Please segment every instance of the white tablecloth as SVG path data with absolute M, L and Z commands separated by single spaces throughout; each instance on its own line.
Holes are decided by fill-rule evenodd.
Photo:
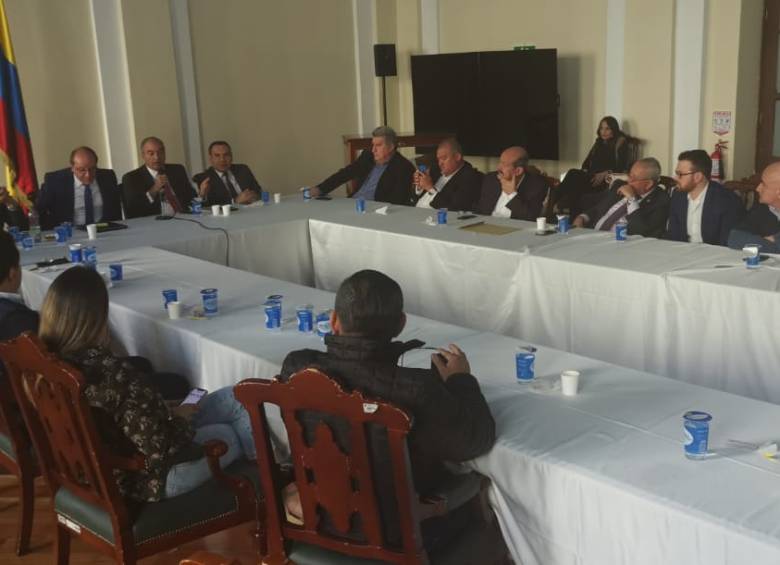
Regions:
M 411 316 L 402 339 L 419 338 L 433 345 L 456 342 L 466 351 L 497 422 L 497 444 L 491 452 L 470 464 L 493 480 L 493 499 L 505 537 L 516 559 L 525 565 L 694 564 L 780 564 L 780 463 L 725 446 L 728 438 L 760 443 L 780 437 L 780 407 L 542 347 L 537 354 L 536 372 L 541 384 L 551 382 L 561 370 L 572 368 L 582 371 L 581 394 L 571 399 L 542 386 L 543 393 L 514 381 L 515 339 Z M 319 310 L 333 305 L 332 293 L 283 282 L 151 248 L 106 252 L 105 261 L 122 261 L 126 279 L 110 290 L 112 328 L 123 340 L 130 353 L 149 356 L 158 367 L 188 373 L 193 383 L 213 390 L 251 376 L 271 377 L 291 349 L 323 347 L 317 337 L 299 334 L 288 322 L 280 333 L 263 330 L 261 304 L 267 294 L 284 294 L 285 317 L 291 317 L 294 304 L 311 303 Z M 682 454 L 682 414 L 692 408 L 713 413 L 712 444 L 716 455 L 704 461 L 688 461 Z M 185 306 L 199 305 L 199 289 L 212 286 L 219 288 L 219 316 L 208 320 L 168 320 L 162 307 L 161 288 L 176 287 Z M 25 291 L 35 307 L 56 273 L 24 272 Z M 428 367 L 430 351 L 420 350 L 408 353 L 403 362 L 410 366 Z

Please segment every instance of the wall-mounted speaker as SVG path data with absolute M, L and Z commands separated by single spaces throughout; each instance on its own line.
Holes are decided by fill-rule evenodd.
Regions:
M 393 76 L 397 76 L 395 44 L 375 44 L 374 47 L 375 71 L 375 76 L 380 77 Z

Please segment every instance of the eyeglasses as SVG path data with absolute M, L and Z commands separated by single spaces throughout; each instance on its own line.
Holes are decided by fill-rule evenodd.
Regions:
M 676 171 L 674 173 L 677 178 L 681 177 L 694 174 L 699 171 L 682 172 Z

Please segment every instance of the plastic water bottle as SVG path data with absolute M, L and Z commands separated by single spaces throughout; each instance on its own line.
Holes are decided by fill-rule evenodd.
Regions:
M 34 207 L 31 207 L 28 213 L 29 231 L 28 229 L 30 235 L 33 239 L 35 243 L 41 243 L 41 231 L 39 221 L 39 217 Z

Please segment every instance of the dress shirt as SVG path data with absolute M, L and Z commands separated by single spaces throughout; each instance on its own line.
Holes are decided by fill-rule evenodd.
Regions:
M 691 194 L 688 194 L 687 225 L 687 232 L 689 236 L 689 242 L 694 243 L 703 243 L 701 228 L 703 206 L 706 196 L 709 182 L 696 199 L 691 198 Z
M 0 299 L 4 299 L 21 304 L 24 304 L 24 301 L 22 297 L 19 293 L 14 293 L 0 292 Z
M 387 168 L 389 161 L 381 165 L 376 164 L 358 191 L 354 196 L 354 198 L 362 198 L 366 200 L 375 200 L 375 194 L 378 183 L 382 175 Z
M 161 210 L 160 214 L 164 216 L 171 216 L 175 215 L 175 211 L 171 205 L 170 205 L 165 197 L 165 193 L 161 190 L 155 198 L 147 190 L 146 195 L 150 203 L 154 203 L 156 198 L 159 199 L 161 206 Z M 147 170 L 156 182 L 159 172 L 147 166 Z
M 769 210 L 780 220 L 780 209 L 776 208 L 772 206 L 768 206 Z
M 74 206 L 73 223 L 76 225 L 84 225 L 86 220 L 86 212 L 84 195 L 85 191 L 85 185 L 74 174 Z M 88 186 L 92 194 L 93 210 L 94 212 L 93 217 L 96 222 L 102 218 L 102 197 L 96 179 Z
M 639 209 L 641 201 L 655 190 L 657 190 L 654 188 L 642 196 L 628 199 L 628 206 L 625 215 L 617 220 L 610 231 L 614 231 L 615 227 L 619 221 L 625 219 L 630 214 Z M 617 202 L 599 219 L 594 227 L 595 230 L 600 230 L 603 224 L 619 207 L 623 205 L 626 199 L 622 198 Z M 583 214 L 586 218 L 588 217 Z
M 491 215 L 494 217 L 511 218 L 512 211 L 506 207 L 509 202 L 517 195 L 517 190 L 511 193 L 507 193 L 502 190 Z
M 433 191 L 425 191 L 419 187 L 415 187 L 416 194 L 420 194 L 421 192 L 425 192 L 417 202 L 416 207 L 425 208 L 432 208 L 430 204 L 437 195 L 444 187 L 449 180 L 461 169 L 459 168 L 458 170 L 449 175 L 441 175 L 437 180 L 433 187 Z

